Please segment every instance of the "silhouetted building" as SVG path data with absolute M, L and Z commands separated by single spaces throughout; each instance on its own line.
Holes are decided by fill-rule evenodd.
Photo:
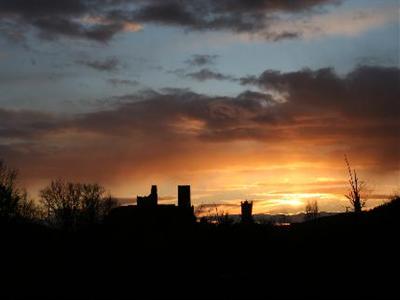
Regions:
M 191 200 L 190 185 L 179 185 L 178 188 L 178 207 L 183 208 L 190 208 L 191 206 Z
M 178 225 L 191 223 L 195 222 L 194 208 L 191 204 L 190 185 L 186 185 L 178 186 L 178 206 L 171 204 L 158 204 L 158 199 L 157 186 L 152 184 L 151 193 L 147 196 L 137 196 L 137 205 L 130 205 L 117 207 L 111 211 L 108 221 L 114 224 L 118 224 L 124 226 L 129 226 L 134 224 L 139 225 L 169 225 L 173 224 Z
M 252 201 L 250 202 L 246 200 L 247 201 L 241 202 L 241 219 L 242 223 L 251 223 L 253 222 L 252 211 L 253 203 Z
M 137 206 L 140 207 L 157 207 L 158 203 L 157 185 L 152 185 L 151 189 L 151 193 L 147 196 L 137 196 Z

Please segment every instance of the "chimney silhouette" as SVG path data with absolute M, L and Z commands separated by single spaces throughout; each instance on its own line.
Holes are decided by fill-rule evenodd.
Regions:
M 191 206 L 191 200 L 190 185 L 178 185 L 178 207 L 183 208 L 190 208 Z
M 246 200 L 243 202 L 241 202 L 241 222 L 244 223 L 253 223 L 252 211 L 253 203 L 252 201 L 250 202 Z

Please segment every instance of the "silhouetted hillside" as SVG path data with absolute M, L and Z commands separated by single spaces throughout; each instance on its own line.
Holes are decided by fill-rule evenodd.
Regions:
M 400 197 L 396 195 L 393 199 L 381 205 L 374 208 L 368 212 L 368 214 L 377 216 L 382 215 L 380 216 L 390 217 L 388 216 L 395 217 L 400 213 Z

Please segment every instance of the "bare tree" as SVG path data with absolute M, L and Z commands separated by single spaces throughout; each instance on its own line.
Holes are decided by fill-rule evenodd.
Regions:
M 204 222 L 220 225 L 224 224 L 227 225 L 233 223 L 232 219 L 226 211 L 220 210 L 217 204 L 202 204 L 196 207 L 195 215 L 199 217 L 201 216 L 201 220 Z
M 315 201 L 309 201 L 306 206 L 305 209 L 305 220 L 314 220 L 318 217 L 319 211 L 318 203 L 316 199 Z
M 40 220 L 43 216 L 43 212 L 40 206 L 33 200 L 28 198 L 27 194 L 28 193 L 24 192 L 24 195 L 19 202 L 17 215 L 21 218 L 28 221 L 35 221 Z
M 77 190 L 78 186 L 74 184 L 65 182 L 61 180 L 54 180 L 46 187 L 40 191 L 41 202 L 45 209 L 47 214 L 48 221 L 65 228 L 71 228 L 75 226 L 77 221 L 77 215 L 80 198 L 80 196 Z
M 27 219 L 32 220 L 37 217 L 38 208 L 34 201 L 28 199 L 27 193 L 24 189 L 19 187 L 17 183 L 18 171 L 15 169 L 9 167 L 0 159 L 0 217 L 4 219 L 19 218 Z
M 18 204 L 23 195 L 22 196 L 21 190 L 17 188 L 16 184 L 17 174 L 17 170 L 11 168 L 7 166 L 4 162 L 0 160 L 0 217 L 4 218 L 8 218 L 12 217 L 16 215 L 18 210 Z
M 81 187 L 81 204 L 80 202 L 81 216 L 85 223 L 94 223 L 100 220 L 102 216 L 101 217 L 102 211 L 103 199 L 105 192 L 104 188 L 97 184 L 82 184 Z
M 111 196 L 105 197 L 105 189 L 97 184 L 87 184 L 68 182 L 59 179 L 53 181 L 46 187 L 40 191 L 41 201 L 46 211 L 47 219 L 54 224 L 67 229 L 73 229 L 80 225 L 94 224 L 100 222 L 104 217 L 118 203 Z
M 345 161 L 348 169 L 349 177 L 349 181 L 350 187 L 348 192 L 349 193 L 345 195 L 347 199 L 349 199 L 351 205 L 352 205 L 354 213 L 360 213 L 365 205 L 366 203 L 366 199 L 361 197 L 361 193 L 362 193 L 365 187 L 365 183 L 364 181 L 360 181 L 354 168 L 352 172 L 349 162 L 347 158 L 347 156 L 345 156 Z
M 119 206 L 119 201 L 115 198 L 113 198 L 110 194 L 108 195 L 102 199 L 101 212 L 101 217 L 103 218 L 107 216 L 111 211 L 113 209 Z

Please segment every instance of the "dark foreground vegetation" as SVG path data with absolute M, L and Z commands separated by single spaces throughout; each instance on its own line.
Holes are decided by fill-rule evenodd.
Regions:
M 178 223 L 164 220 L 116 222 L 110 217 L 116 202 L 99 186 L 54 181 L 41 192 L 42 209 L 27 199 L 26 193 L 15 185 L 16 172 L 0 164 L 0 269 L 2 277 L 0 284 L 0 299 L 282 299 L 398 299 L 400 204 L 400 197 L 395 196 L 386 204 L 369 211 L 361 211 L 320 218 L 310 218 L 307 222 L 283 226 L 274 226 L 270 224 L 243 224 L 229 222 L 223 218 L 218 222 L 212 223 L 206 221 Z
M 400 198 L 396 197 L 390 203 L 361 214 L 348 213 L 319 219 L 286 227 L 251 224 L 191 224 L 183 227 L 165 224 L 144 225 L 128 228 L 115 227 L 106 222 L 69 231 L 19 219 L 3 220 L 0 227 L 1 241 L 1 298 L 98 299 L 138 299 L 153 298 L 214 299 L 253 298 L 276 299 L 353 299 L 357 298 L 396 299 L 398 295 Z

